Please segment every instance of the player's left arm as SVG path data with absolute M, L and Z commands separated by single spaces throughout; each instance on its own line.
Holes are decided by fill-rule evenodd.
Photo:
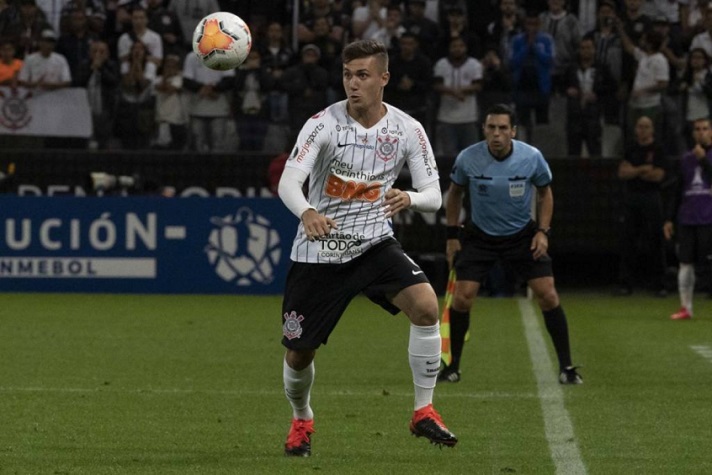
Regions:
M 549 230 L 551 226 L 554 202 L 553 197 L 553 193 L 550 185 L 536 188 L 536 213 L 538 229 L 533 238 L 530 249 L 533 251 L 533 257 L 537 259 L 547 254 L 549 242 Z
M 386 218 L 390 218 L 399 212 L 408 208 L 421 212 L 435 212 L 442 206 L 442 196 L 440 188 L 438 170 L 433 151 L 430 143 L 421 124 L 416 122 L 413 132 L 406 137 L 406 158 L 411 175 L 413 186 L 417 191 L 404 191 L 396 188 L 392 188 L 386 192 L 384 203 Z

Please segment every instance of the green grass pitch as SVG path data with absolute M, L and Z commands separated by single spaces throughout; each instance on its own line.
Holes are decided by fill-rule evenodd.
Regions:
M 291 415 L 281 387 L 282 362 L 280 297 L 0 294 L 0 474 L 220 474 L 328 473 L 333 474 L 555 474 L 561 455 L 552 455 L 543 407 L 550 403 L 537 380 L 517 299 L 480 299 L 473 312 L 472 339 L 466 344 L 462 383 L 437 386 L 435 402 L 447 425 L 461 439 L 456 448 L 441 450 L 409 435 L 408 423 L 412 410 L 412 384 L 407 359 L 408 323 L 404 316 L 390 316 L 364 298 L 356 298 L 329 341 L 318 353 L 312 403 L 316 416 L 311 459 L 284 458 L 282 450 Z M 584 386 L 558 387 L 575 436 L 566 443 L 576 444 L 581 464 L 589 474 L 710 474 L 712 468 L 712 302 L 699 297 L 694 321 L 671 322 L 667 316 L 678 307 L 676 298 L 658 299 L 639 297 L 615 299 L 597 293 L 563 293 L 562 302 L 569 318 L 574 361 L 583 365 Z M 550 359 L 555 360 L 547 334 L 543 333 Z

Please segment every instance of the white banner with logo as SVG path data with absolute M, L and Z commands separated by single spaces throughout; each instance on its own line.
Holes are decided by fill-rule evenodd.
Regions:
M 67 88 L 54 91 L 33 90 L 22 88 L 13 89 L 6 87 L 0 87 L 0 134 L 13 135 L 54 136 L 87 138 L 91 136 L 92 130 L 92 120 L 86 90 L 82 88 Z

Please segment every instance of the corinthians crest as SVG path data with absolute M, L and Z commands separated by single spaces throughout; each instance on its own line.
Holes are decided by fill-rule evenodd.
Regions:
M 0 89 L 0 100 L 2 100 L 2 105 L 0 108 L 0 125 L 10 130 L 14 131 L 23 128 L 29 124 L 32 119 L 26 100 L 32 96 L 32 91 L 23 91 L 23 95 L 16 89 L 11 89 L 9 95 L 4 91 Z
M 395 157 L 398 147 L 399 138 L 391 135 L 386 135 L 384 136 L 379 136 L 377 140 L 376 151 L 377 157 L 385 161 L 389 161 Z

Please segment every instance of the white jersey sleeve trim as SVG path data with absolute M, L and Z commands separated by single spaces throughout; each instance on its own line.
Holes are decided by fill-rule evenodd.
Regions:
M 297 218 L 301 219 L 302 214 L 309 209 L 315 209 L 306 199 L 302 190 L 308 175 L 305 171 L 296 168 L 286 167 L 282 173 L 278 187 L 278 194 L 285 205 Z
M 434 181 L 419 189 L 417 192 L 413 191 L 407 191 L 406 193 L 410 196 L 411 204 L 410 209 L 421 212 L 435 212 L 442 206 L 442 198 L 439 183 L 438 181 Z

